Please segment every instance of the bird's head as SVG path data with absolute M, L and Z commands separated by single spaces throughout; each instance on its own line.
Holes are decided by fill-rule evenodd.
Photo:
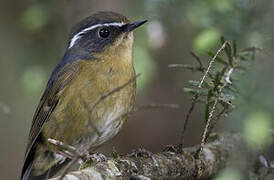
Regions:
M 82 50 L 86 51 L 92 54 L 93 56 L 97 54 L 104 53 L 111 54 L 115 53 L 117 54 L 121 51 L 125 54 L 132 53 L 133 39 L 133 30 L 145 23 L 147 20 L 136 21 L 132 23 L 124 16 L 120 14 L 112 12 L 102 11 L 94 14 L 84 19 L 75 25 L 72 29 L 68 46 L 68 49 L 78 48 Z

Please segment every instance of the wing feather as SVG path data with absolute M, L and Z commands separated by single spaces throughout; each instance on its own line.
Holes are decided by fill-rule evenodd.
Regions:
M 28 141 L 27 152 L 31 145 L 39 134 L 44 123 L 48 120 L 50 116 L 57 104 L 59 100 L 60 94 L 59 94 L 73 78 L 77 73 L 79 69 L 79 63 L 74 62 L 76 63 L 69 64 L 65 66 L 57 73 L 54 81 L 48 86 L 41 99 L 37 109 L 34 115 L 34 116 L 31 127 L 29 136 Z
M 34 115 L 29 135 L 27 148 L 26 150 L 23 170 L 22 171 L 22 176 L 23 176 L 30 163 L 32 161 L 33 155 L 33 151 L 31 154 L 32 149 L 36 142 L 38 137 L 41 132 L 43 125 L 50 117 L 58 103 L 60 97 L 60 93 L 67 85 L 77 74 L 79 71 L 80 67 L 80 63 L 76 61 L 75 62 L 67 64 L 59 69 L 55 69 L 55 70 L 51 76 L 50 80 L 37 108 Z

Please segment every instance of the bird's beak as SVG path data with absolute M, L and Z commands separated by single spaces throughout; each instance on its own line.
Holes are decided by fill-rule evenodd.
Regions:
M 124 25 L 126 26 L 124 27 L 126 32 L 129 32 L 134 30 L 142 25 L 148 21 L 146 20 L 139 20 L 141 21 L 137 21 L 129 24 Z

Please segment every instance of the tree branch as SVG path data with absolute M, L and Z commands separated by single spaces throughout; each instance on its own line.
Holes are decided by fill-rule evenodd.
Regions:
M 64 180 L 71 180 L 76 178 L 80 180 L 97 179 L 120 179 L 124 178 L 143 179 L 173 178 L 186 179 L 207 179 L 215 175 L 217 172 L 225 167 L 228 161 L 231 156 L 247 153 L 247 148 L 241 135 L 239 134 L 227 134 L 216 135 L 210 139 L 208 143 L 205 144 L 201 153 L 200 159 L 196 159 L 195 155 L 200 146 L 199 145 L 178 150 L 178 146 L 176 147 L 171 146 L 162 152 L 155 154 L 145 152 L 147 151 L 140 150 L 131 154 L 114 158 L 109 158 L 105 161 L 95 163 L 88 167 L 79 171 L 71 172 L 64 177 Z M 198 167 L 201 167 L 201 171 L 197 177 Z M 52 180 L 57 180 L 59 177 L 51 179 Z M 258 156 L 251 156 L 255 159 Z

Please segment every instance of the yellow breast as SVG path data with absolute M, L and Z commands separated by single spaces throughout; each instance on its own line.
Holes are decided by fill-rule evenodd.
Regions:
M 87 150 L 87 147 L 92 149 L 100 145 L 118 133 L 122 125 L 126 119 L 126 114 L 130 112 L 133 106 L 135 100 L 136 88 L 135 80 L 122 89 L 102 99 L 107 94 L 126 83 L 134 78 L 135 73 L 131 59 L 120 59 L 121 56 L 112 56 L 102 57 L 98 56 L 96 60 L 89 61 L 85 60 L 79 61 L 81 67 L 79 72 L 76 76 L 61 93 L 59 102 L 46 126 L 49 138 L 57 139 L 70 145 L 77 146 L 78 150 L 81 151 Z

